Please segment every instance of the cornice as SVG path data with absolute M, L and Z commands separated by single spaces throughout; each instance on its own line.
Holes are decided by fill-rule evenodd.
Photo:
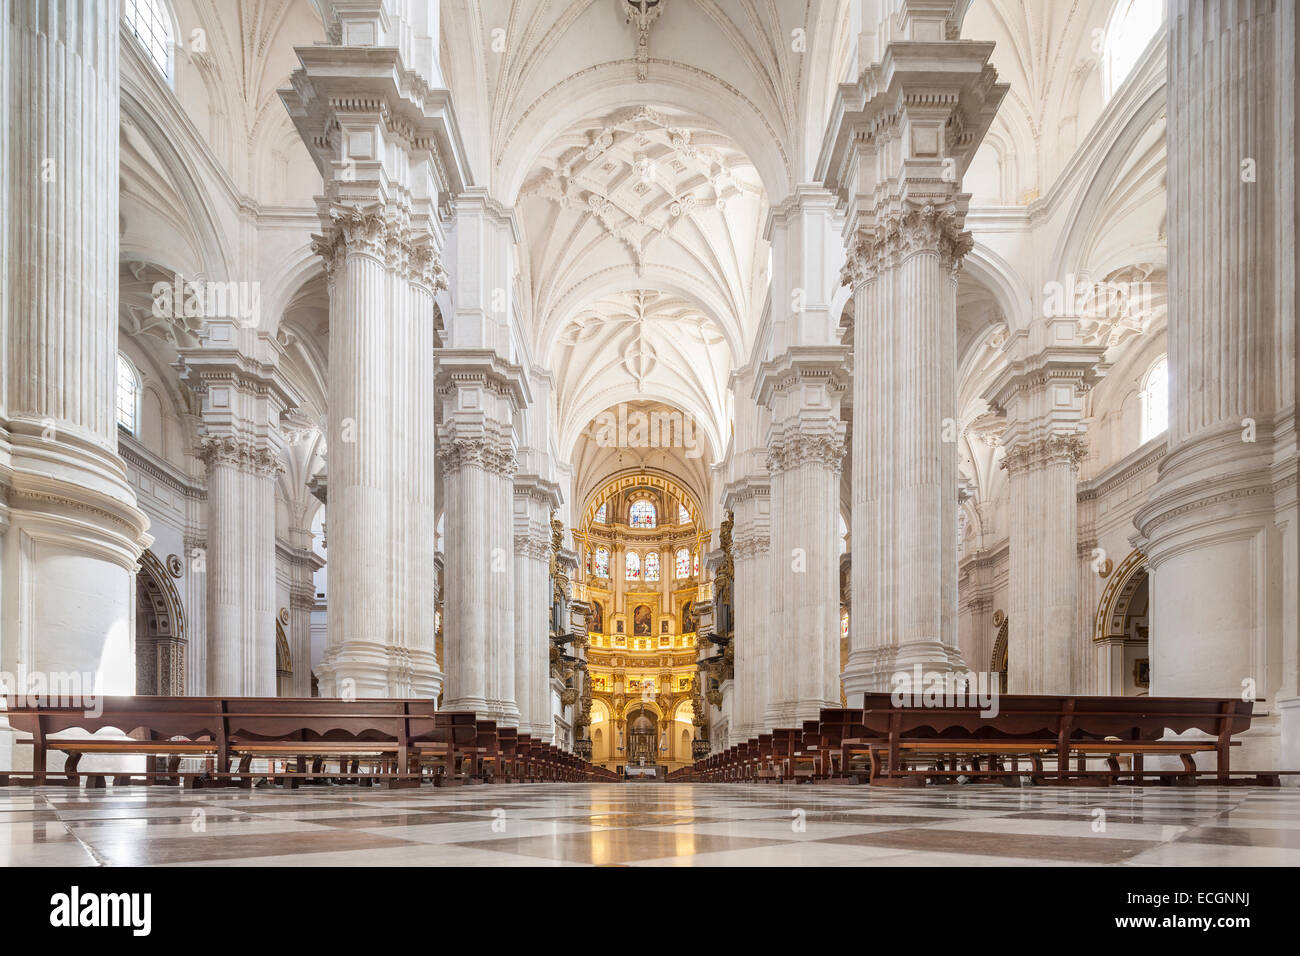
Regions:
M 186 497 L 198 500 L 206 500 L 207 496 L 206 484 L 202 481 L 192 478 L 148 449 L 132 436 L 119 432 L 118 441 L 118 450 L 120 455 L 127 464 Z
M 1081 501 L 1092 500 L 1102 497 L 1140 474 L 1158 466 L 1160 462 L 1168 452 L 1167 433 L 1162 433 L 1106 469 L 1093 478 L 1079 484 L 1077 500 Z

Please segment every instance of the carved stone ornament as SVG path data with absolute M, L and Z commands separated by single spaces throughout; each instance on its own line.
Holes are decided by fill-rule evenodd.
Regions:
M 824 434 L 807 434 L 797 431 L 784 434 L 769 447 L 765 463 L 768 471 L 774 474 L 791 470 L 809 462 L 816 462 L 836 474 L 841 472 L 847 446 L 843 439 Z
M 638 32 L 636 57 L 638 82 L 645 82 L 648 78 L 649 44 L 649 35 L 651 26 L 663 12 L 668 0 L 619 0 L 626 22 L 633 25 Z
M 1086 456 L 1086 443 L 1077 435 L 1054 435 L 1047 438 L 1020 442 L 1009 448 L 999 465 L 1013 476 L 1052 464 L 1065 463 L 1076 470 Z
M 219 436 L 205 436 L 200 439 L 197 451 L 198 456 L 209 469 L 217 465 L 228 465 L 264 477 L 276 477 L 285 470 L 277 454 L 268 447 L 250 440 L 229 435 Z
M 971 233 L 963 230 L 962 216 L 953 205 L 938 206 L 928 203 L 921 207 L 913 207 L 879 218 L 874 226 L 859 228 L 850 244 L 845 263 L 841 271 L 841 284 L 854 288 L 875 278 L 880 272 L 897 266 L 908 256 L 919 253 L 933 253 L 938 255 L 941 265 L 955 278 L 960 269 L 961 261 L 974 247 Z
M 344 258 L 350 253 L 366 254 L 382 262 L 389 269 L 434 293 L 449 288 L 441 258 L 428 233 L 420 234 L 410 226 L 409 212 L 399 207 L 361 209 L 354 206 L 337 205 L 329 211 L 329 223 L 323 233 L 311 236 L 312 249 L 325 260 L 327 279 L 332 284 Z

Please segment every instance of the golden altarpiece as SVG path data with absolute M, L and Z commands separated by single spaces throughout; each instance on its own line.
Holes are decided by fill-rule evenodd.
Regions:
M 659 766 L 671 770 L 692 762 L 698 711 L 696 605 L 709 592 L 702 565 L 709 537 L 693 494 L 669 476 L 652 472 L 639 472 L 611 478 L 589 498 L 573 536 L 579 561 L 573 599 L 584 606 L 586 622 L 585 671 L 590 691 L 587 731 L 593 762 L 613 769 L 628 766 Z

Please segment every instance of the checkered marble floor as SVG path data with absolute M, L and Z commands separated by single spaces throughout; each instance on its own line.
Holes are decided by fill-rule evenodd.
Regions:
M 499 785 L 387 791 L 350 786 L 279 789 L 185 791 L 140 787 L 78 792 L 62 788 L 0 789 L 0 866 L 173 865 L 181 866 L 680 865 L 1127 865 L 1300 865 L 1300 788 L 1114 788 L 1109 790 L 952 786 L 905 790 L 861 787 L 636 783 Z

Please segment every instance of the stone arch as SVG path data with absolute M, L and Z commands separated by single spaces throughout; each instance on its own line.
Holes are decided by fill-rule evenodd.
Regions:
M 1148 692 L 1150 683 L 1151 635 L 1138 624 L 1130 634 L 1129 621 L 1149 614 L 1150 586 L 1147 557 L 1141 550 L 1133 550 L 1110 574 L 1094 617 L 1093 642 L 1096 650 L 1098 681 L 1097 692 L 1116 695 L 1133 694 L 1141 696 Z
M 292 656 L 285 628 L 290 616 L 287 608 L 282 608 L 278 613 L 275 624 L 276 640 L 276 688 L 277 696 L 288 696 L 291 686 L 293 671 L 293 665 Z
M 993 623 L 998 628 L 994 644 L 990 664 L 990 671 L 999 675 L 1000 685 L 999 693 L 1007 693 L 1009 654 L 1008 634 L 1009 628 L 1009 617 L 1000 609 L 994 612 Z
M 136 578 L 136 694 L 175 696 L 186 694 L 187 643 L 186 622 L 182 603 L 174 583 L 174 573 L 151 551 L 145 550 L 141 556 Z M 167 563 L 183 572 L 183 562 L 176 558 Z

